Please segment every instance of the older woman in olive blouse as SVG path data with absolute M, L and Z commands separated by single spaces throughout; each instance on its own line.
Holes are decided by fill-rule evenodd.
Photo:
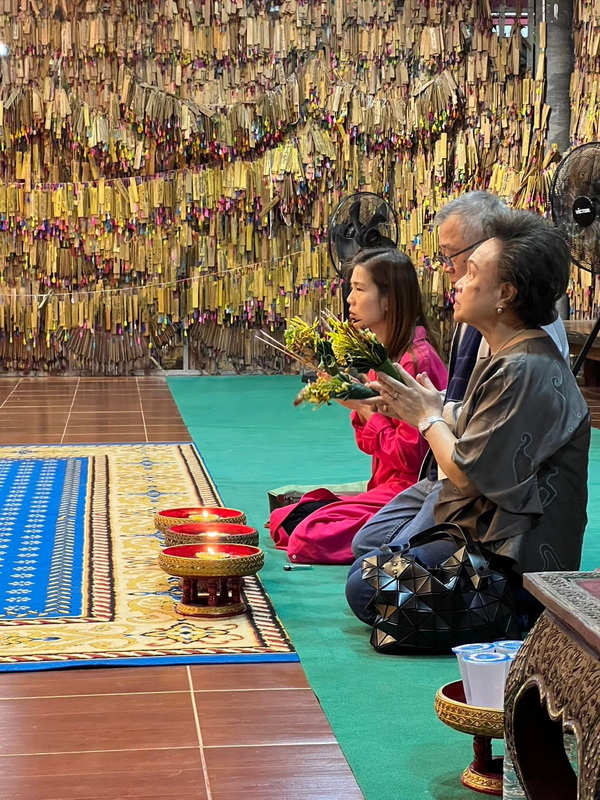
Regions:
M 476 364 L 463 403 L 448 408 L 425 374 L 414 377 L 402 372 L 404 384 L 380 374 L 376 385 L 382 396 L 373 400 L 383 411 L 416 426 L 428 441 L 442 473 L 441 489 L 418 509 L 405 503 L 401 492 L 355 536 L 353 551 L 360 556 L 350 570 L 346 593 L 352 610 L 367 623 L 374 621 L 373 590 L 361 577 L 362 554 L 375 554 L 382 545 L 402 545 L 415 534 L 435 524 L 452 521 L 464 527 L 492 554 L 496 567 L 505 569 L 518 588 L 523 571 L 578 570 L 586 521 L 587 472 L 590 431 L 589 411 L 575 380 L 551 338 L 539 327 L 554 320 L 556 300 L 566 291 L 569 276 L 570 254 L 562 236 L 550 223 L 530 212 L 514 212 L 499 221 L 492 237 L 475 249 L 469 261 L 467 274 L 456 285 L 455 319 L 479 329 L 489 344 L 491 355 Z M 423 562 L 434 566 L 450 554 L 448 542 L 421 547 L 418 554 Z

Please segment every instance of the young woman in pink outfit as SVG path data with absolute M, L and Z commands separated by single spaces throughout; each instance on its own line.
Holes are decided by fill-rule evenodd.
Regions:
M 352 497 L 338 497 L 326 488 L 310 491 L 296 504 L 273 510 L 270 519 L 270 533 L 278 548 L 287 549 L 290 560 L 302 563 L 347 564 L 353 561 L 351 542 L 356 532 L 380 509 L 399 493 L 416 482 L 428 445 L 413 426 L 374 411 L 360 400 L 339 401 L 348 408 L 358 447 L 372 457 L 372 472 L 366 492 Z M 447 371 L 436 349 L 435 342 L 423 310 L 423 302 L 415 269 L 409 258 L 398 250 L 377 249 L 361 251 L 349 265 L 351 291 L 348 298 L 351 321 L 358 327 L 371 329 L 387 348 L 390 356 L 412 375 L 425 372 L 438 389 L 445 389 L 447 382 Z

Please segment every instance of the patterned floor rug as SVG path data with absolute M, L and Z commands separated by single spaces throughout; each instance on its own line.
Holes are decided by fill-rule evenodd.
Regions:
M 219 505 L 220 499 L 200 456 L 193 444 L 139 444 L 127 445 L 0 446 L 0 671 L 34 670 L 95 665 L 127 665 L 298 660 L 258 577 L 245 580 L 244 594 L 249 611 L 242 615 L 213 621 L 177 616 L 173 607 L 180 594 L 180 580 L 168 576 L 157 566 L 161 540 L 154 529 L 153 516 L 157 510 L 198 504 Z

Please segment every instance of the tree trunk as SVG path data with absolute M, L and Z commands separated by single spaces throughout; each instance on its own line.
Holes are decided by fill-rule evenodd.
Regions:
M 570 100 L 570 81 L 574 63 L 574 46 L 572 36 L 573 0 L 559 0 L 555 3 L 550 0 L 539 0 L 540 4 L 545 4 L 545 16 L 547 24 L 547 81 L 546 102 L 551 108 L 549 123 L 548 144 L 556 143 L 563 154 L 570 146 L 569 132 L 571 111 Z

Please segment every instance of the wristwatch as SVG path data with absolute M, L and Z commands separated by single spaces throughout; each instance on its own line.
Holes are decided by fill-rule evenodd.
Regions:
M 428 430 L 437 422 L 445 422 L 444 418 L 440 416 L 432 416 L 421 419 L 418 424 L 418 429 L 421 434 L 425 435 Z

